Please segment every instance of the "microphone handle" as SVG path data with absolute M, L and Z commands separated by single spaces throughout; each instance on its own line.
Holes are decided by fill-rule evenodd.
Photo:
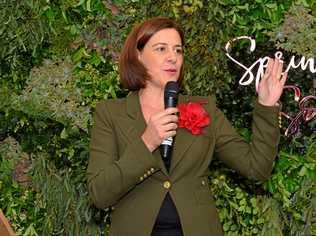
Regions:
M 172 153 L 173 137 L 168 137 L 170 138 L 165 139 L 160 146 L 160 149 L 161 155 L 164 161 L 166 161 L 170 162 L 171 157 Z M 165 101 L 165 108 L 174 107 L 178 106 L 177 105 L 177 98 L 169 96 Z
M 172 151 L 173 137 L 170 137 L 164 140 L 163 141 L 160 146 L 161 147 L 160 149 L 162 157 L 165 160 L 169 160 L 171 157 Z

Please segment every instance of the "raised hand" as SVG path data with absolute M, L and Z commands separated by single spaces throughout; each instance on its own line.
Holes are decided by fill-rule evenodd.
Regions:
M 259 84 L 258 93 L 258 100 L 260 104 L 267 106 L 272 106 L 276 105 L 278 101 L 282 94 L 285 82 L 286 82 L 287 77 L 287 73 L 282 73 L 283 65 L 283 61 L 282 61 L 278 59 L 274 59 L 270 58 L 268 64 L 267 68 L 263 77 Z

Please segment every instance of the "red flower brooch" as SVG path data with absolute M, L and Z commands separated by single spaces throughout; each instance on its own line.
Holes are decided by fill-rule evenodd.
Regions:
M 208 114 L 203 107 L 201 102 L 190 102 L 188 103 L 182 103 L 178 105 L 179 114 L 178 125 L 179 128 L 185 128 L 189 130 L 193 135 L 197 135 L 202 134 L 202 128 L 203 128 L 210 124 L 210 120 L 211 120 Z

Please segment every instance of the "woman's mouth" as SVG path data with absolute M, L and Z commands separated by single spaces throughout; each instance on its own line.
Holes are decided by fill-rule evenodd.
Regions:
M 177 71 L 176 69 L 169 69 L 165 70 L 168 74 L 173 75 L 174 75 L 178 72 Z

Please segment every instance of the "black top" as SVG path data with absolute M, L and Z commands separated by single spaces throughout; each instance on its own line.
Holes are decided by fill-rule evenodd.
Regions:
M 183 236 L 181 224 L 179 216 L 176 208 L 169 192 L 166 195 L 164 200 L 159 211 L 151 236 Z M 170 164 L 170 160 L 164 160 L 165 165 L 167 170 L 169 171 Z

